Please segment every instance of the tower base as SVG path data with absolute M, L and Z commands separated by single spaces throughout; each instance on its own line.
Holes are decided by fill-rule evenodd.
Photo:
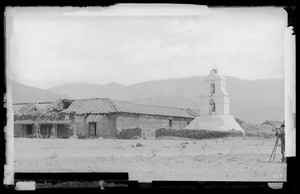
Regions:
M 236 121 L 232 115 L 208 115 L 206 116 L 199 116 L 194 119 L 191 123 L 184 128 L 184 129 L 193 130 L 200 130 L 215 131 L 219 131 L 223 132 L 230 131 L 240 132 L 244 134 L 246 133 L 244 131 Z

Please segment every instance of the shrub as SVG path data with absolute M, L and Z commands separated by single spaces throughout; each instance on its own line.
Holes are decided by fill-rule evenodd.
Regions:
M 275 137 L 275 134 L 273 133 L 269 133 L 262 131 L 259 131 L 255 132 L 246 132 L 246 136 L 251 137 L 260 137 L 267 138 L 271 138 Z
M 140 143 L 138 143 L 137 142 L 136 147 L 143 147 L 144 145 Z

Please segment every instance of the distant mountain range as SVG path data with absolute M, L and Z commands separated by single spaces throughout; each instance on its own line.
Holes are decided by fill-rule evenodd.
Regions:
M 11 88 L 12 93 L 12 97 L 13 103 L 33 102 L 47 102 L 56 100 L 59 98 L 71 98 L 70 96 L 66 95 L 60 94 L 53 92 L 29 86 L 23 85 L 12 80 L 8 80 L 7 83 Z
M 124 86 L 117 83 L 112 83 L 105 85 L 95 84 L 75 83 L 62 85 L 45 90 L 38 89 L 13 82 L 13 98 L 15 102 L 24 102 L 42 99 L 49 102 L 57 97 L 65 98 L 69 97 L 77 99 L 80 98 L 91 98 L 95 97 L 104 98 L 110 98 L 118 100 L 122 100 L 144 104 L 150 104 L 177 107 L 199 109 L 200 105 L 199 97 L 203 90 L 203 77 L 191 77 L 189 78 L 151 81 L 139 83 L 128 86 Z M 243 80 L 232 77 L 226 77 L 227 90 L 230 96 L 230 113 L 236 117 L 251 123 L 258 124 L 266 120 L 277 120 L 282 121 L 284 118 L 284 79 L 254 80 Z

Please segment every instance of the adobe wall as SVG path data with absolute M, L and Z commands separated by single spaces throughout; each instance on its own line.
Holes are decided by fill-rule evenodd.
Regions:
M 14 124 L 14 137 L 23 137 L 24 136 L 23 131 L 22 125 L 20 124 Z
M 97 136 L 106 137 L 114 137 L 118 134 L 117 133 L 115 126 L 115 116 L 113 115 L 106 115 L 102 117 L 97 124 Z
M 53 118 L 50 119 L 54 121 L 57 120 L 65 120 L 76 123 L 76 133 L 78 137 L 89 137 L 89 122 L 96 122 L 96 137 L 117 137 L 120 132 L 124 129 L 140 128 L 144 131 L 150 130 L 151 131 L 161 128 L 169 128 L 169 119 L 173 120 L 172 121 L 172 129 L 183 129 L 186 125 L 194 119 L 190 118 L 181 118 L 171 117 L 155 116 L 132 114 L 124 114 L 88 115 L 89 116 L 79 115 L 75 115 L 71 118 L 70 116 L 66 115 L 60 115 L 58 114 Z M 15 136 L 23 136 L 22 131 L 21 125 L 15 125 Z M 45 119 L 41 117 L 24 116 L 26 117 L 20 118 L 20 120 L 30 118 L 30 120 L 37 121 Z M 69 137 L 73 136 L 73 131 L 67 123 Z
M 102 115 L 98 114 L 100 115 L 92 115 L 85 117 L 80 115 L 76 115 L 74 120 L 76 123 L 76 131 L 78 136 L 85 137 L 89 137 L 89 122 L 96 122 L 96 137 L 115 137 L 117 133 L 116 131 L 115 124 L 114 119 L 115 121 L 115 116 L 113 115 Z
M 83 116 L 75 116 L 74 121 L 76 124 L 76 132 L 79 137 L 82 136 L 86 136 L 87 134 L 87 123 L 86 125 L 85 120 Z
M 194 120 L 195 119 L 187 119 L 175 118 L 177 119 L 173 119 L 172 124 L 172 129 L 183 129 L 188 125 L 188 121 L 190 124 L 190 122 Z
M 194 119 L 182 118 L 171 117 L 153 116 L 141 115 L 137 115 L 121 114 L 123 115 L 118 115 L 116 121 L 116 128 L 118 132 L 118 134 L 121 130 L 125 129 L 140 128 L 144 131 L 147 130 L 153 130 L 161 128 L 169 128 L 169 119 L 172 119 L 172 126 L 171 128 L 176 129 L 182 129 L 189 124 L 187 123 L 190 122 Z

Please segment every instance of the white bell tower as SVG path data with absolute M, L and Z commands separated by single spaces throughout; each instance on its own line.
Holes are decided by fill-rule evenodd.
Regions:
M 219 75 L 217 69 L 213 68 L 210 72 L 208 76 L 204 80 L 204 89 L 203 93 L 200 97 L 200 115 L 193 120 L 190 124 L 185 127 L 185 129 L 190 130 L 197 130 L 216 131 L 220 131 L 224 132 L 233 133 L 237 132 L 241 134 L 245 135 L 244 131 L 232 115 L 229 115 L 229 95 L 226 89 L 226 80 L 224 76 Z
M 220 131 L 224 132 L 233 133 L 237 132 L 245 135 L 244 131 L 232 115 L 229 115 L 229 95 L 226 89 L 226 80 L 224 76 L 219 75 L 217 69 L 213 68 L 210 72 L 208 76 L 204 78 L 204 89 L 203 93 L 200 97 L 200 116 L 196 117 L 190 124 L 185 127 L 185 129 L 190 130 L 197 130 L 216 131 Z
M 200 115 L 204 116 L 207 115 L 229 115 L 229 95 L 226 89 L 226 81 L 225 77 L 221 76 L 216 68 L 215 68 L 210 71 L 210 72 L 208 76 L 204 78 L 204 91 L 202 95 L 200 97 Z

